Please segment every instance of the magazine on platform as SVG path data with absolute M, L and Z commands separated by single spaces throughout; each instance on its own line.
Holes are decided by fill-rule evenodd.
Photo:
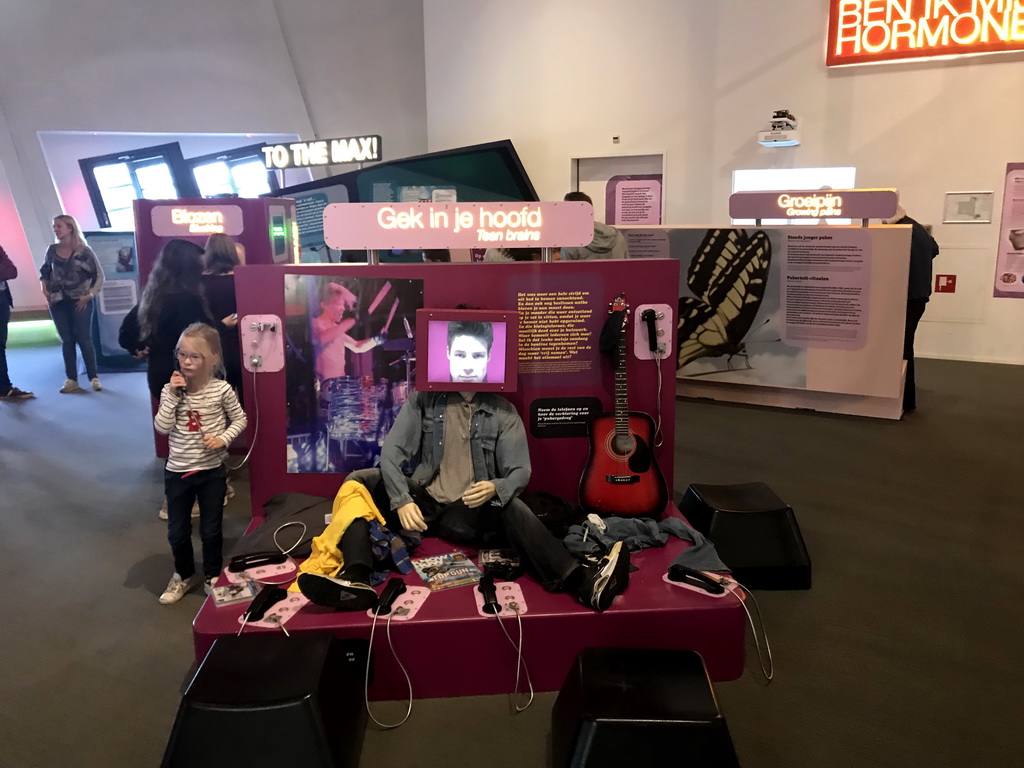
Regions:
M 245 582 L 213 587 L 212 594 L 216 606 L 222 606 L 250 600 L 260 591 L 260 585 L 251 581 L 245 581 Z
M 488 565 L 505 566 L 512 568 L 516 568 L 520 567 L 520 559 L 518 553 L 512 549 L 484 549 L 479 551 L 479 563 L 481 568 L 486 571 Z
M 464 553 L 456 551 L 445 554 L 414 559 L 411 561 L 416 571 L 431 591 L 437 591 L 472 584 L 478 583 L 482 575 L 481 571 L 477 567 Z

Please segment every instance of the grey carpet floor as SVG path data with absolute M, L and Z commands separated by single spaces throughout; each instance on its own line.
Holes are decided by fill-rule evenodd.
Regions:
M 1020 765 L 1024 744 L 1024 646 L 1018 633 L 1024 622 L 1021 544 L 1024 528 L 1017 460 L 1024 431 L 1024 368 L 922 360 L 920 410 L 897 423 L 689 401 L 677 405 L 676 485 L 765 481 L 795 508 L 814 563 L 814 588 L 807 592 L 758 592 L 775 660 L 775 682 L 762 684 L 751 645 L 744 677 L 715 687 L 745 768 L 904 766 L 972 768 Z M 58 395 L 63 378 L 58 348 L 8 350 L 13 381 L 39 395 L 33 402 L 0 404 L 0 572 L 9 613 L 0 621 L 0 767 L 22 768 L 158 766 L 192 661 L 190 621 L 202 602 L 197 593 L 168 608 L 155 601 L 171 571 L 164 524 L 155 515 L 161 499 L 160 465 L 153 455 L 143 374 L 106 374 L 103 393 Z M 512 716 L 506 696 L 417 701 L 409 723 L 396 731 L 367 733 L 363 766 L 434 766 L 458 759 L 492 767 L 545 765 L 552 694 L 541 694 L 528 713 Z M 226 514 L 227 540 L 240 536 L 249 514 L 244 474 Z M 405 706 L 391 701 L 376 706 L 378 717 L 396 720 Z

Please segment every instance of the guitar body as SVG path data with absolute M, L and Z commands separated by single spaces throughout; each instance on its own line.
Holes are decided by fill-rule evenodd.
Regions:
M 668 490 L 663 476 L 655 458 L 653 446 L 655 426 L 651 416 L 640 412 L 628 412 L 628 433 L 616 429 L 616 413 L 603 413 L 592 418 L 589 427 L 590 449 L 587 465 L 581 478 L 579 490 L 580 502 L 586 512 L 602 515 L 661 517 L 668 503 Z

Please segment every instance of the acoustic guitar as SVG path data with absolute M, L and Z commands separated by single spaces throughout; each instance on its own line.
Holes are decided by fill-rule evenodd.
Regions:
M 629 308 L 623 293 L 610 303 L 609 314 L 622 310 L 625 315 L 618 342 L 618 359 L 615 375 L 614 411 L 595 415 L 589 425 L 590 453 L 580 483 L 579 491 L 580 501 L 586 512 L 604 515 L 660 517 L 665 510 L 668 499 L 667 485 L 653 453 L 655 426 L 650 414 L 628 410 L 627 365 L 627 332 Z

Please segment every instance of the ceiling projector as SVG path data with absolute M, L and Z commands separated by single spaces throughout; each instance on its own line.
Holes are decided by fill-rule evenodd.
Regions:
M 787 109 L 773 111 L 769 130 L 757 133 L 757 142 L 763 146 L 772 147 L 779 147 L 796 146 L 800 144 L 800 139 L 795 116 Z

